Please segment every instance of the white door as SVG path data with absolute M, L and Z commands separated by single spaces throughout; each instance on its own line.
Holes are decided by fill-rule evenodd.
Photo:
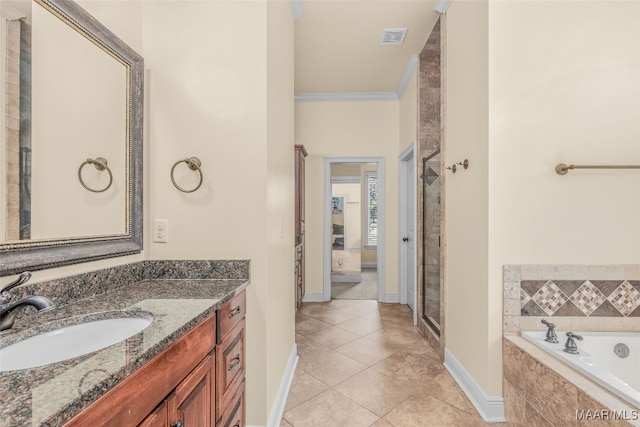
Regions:
M 406 187 L 406 216 L 407 232 L 403 239 L 403 243 L 407 245 L 406 259 L 407 297 L 407 303 L 411 309 L 415 311 L 416 266 L 415 225 L 415 175 L 413 155 L 409 159 L 405 160 L 406 164 Z

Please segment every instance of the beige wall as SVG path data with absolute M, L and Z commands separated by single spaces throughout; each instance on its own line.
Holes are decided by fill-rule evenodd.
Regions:
M 33 150 L 31 158 L 33 170 L 31 176 L 31 239 L 37 239 L 89 236 L 108 234 L 123 234 L 126 230 L 127 123 L 126 119 L 127 71 L 125 66 L 37 3 L 33 3 L 32 24 L 32 125 L 31 142 Z M 105 157 L 114 177 L 107 191 L 95 193 L 84 188 L 78 180 L 78 169 L 87 158 Z M 82 167 L 82 177 L 88 187 L 95 189 L 104 189 L 110 184 L 108 171 L 99 171 L 92 164 Z
M 150 101 L 146 113 L 149 119 L 151 186 L 151 219 L 160 218 L 169 220 L 169 244 L 147 242 L 151 259 L 250 259 L 252 284 L 247 290 L 247 420 L 249 424 L 265 425 L 294 340 L 293 265 L 293 191 L 292 21 L 281 5 L 264 2 L 144 2 L 145 53 Z M 172 163 L 189 156 L 198 156 L 202 162 L 204 181 L 202 188 L 191 194 L 180 193 L 171 183 L 169 173 Z M 185 167 L 176 171 L 176 180 L 187 183 L 193 173 Z
M 418 106 L 417 93 L 417 72 L 414 72 L 399 102 L 399 136 L 398 141 L 399 145 L 398 150 L 400 154 L 403 151 L 416 140 L 417 134 L 417 110 Z
M 398 140 L 399 131 L 398 116 L 399 101 L 369 101 L 365 102 L 337 102 L 295 103 L 296 121 L 295 139 L 297 144 L 304 144 L 309 154 L 306 161 L 306 292 L 323 293 L 323 206 L 324 184 L 324 157 L 384 157 L 385 161 L 385 268 L 385 293 L 397 294 L 397 188 L 398 184 L 397 175 Z
M 294 261 L 294 164 L 293 160 L 294 132 L 294 95 L 293 54 L 294 50 L 293 23 L 289 2 L 269 1 L 267 8 L 267 164 L 267 239 L 269 280 L 268 295 L 266 364 L 267 380 L 266 394 L 267 410 L 272 409 L 295 338 L 294 281 L 293 269 Z M 247 422 L 255 424 L 260 420 L 255 416 Z M 267 413 L 271 422 L 275 422 L 274 413 Z
M 501 395 L 502 266 L 508 264 L 637 264 L 640 257 L 640 194 L 638 173 L 627 171 L 575 171 L 561 178 L 554 170 L 556 163 L 597 164 L 637 164 L 640 160 L 638 117 L 640 113 L 640 44 L 639 5 L 634 2 L 554 2 L 551 11 L 548 3 L 527 1 L 479 2 L 453 2 L 447 14 L 448 71 L 447 164 L 465 157 L 471 161 L 470 169 L 447 180 L 447 347 L 488 395 Z
M 449 165 L 467 158 L 470 162 L 469 170 L 461 170 L 454 175 L 447 171 L 445 196 L 446 210 L 445 224 L 446 228 L 446 295 L 446 347 L 472 376 L 488 395 L 500 395 L 501 389 L 493 380 L 500 376 L 500 361 L 492 361 L 489 356 L 488 335 L 488 290 L 487 279 L 488 243 L 488 162 L 487 155 L 489 139 L 488 130 L 488 54 L 487 1 L 453 1 L 446 17 L 446 70 L 447 92 L 446 127 L 444 164 Z

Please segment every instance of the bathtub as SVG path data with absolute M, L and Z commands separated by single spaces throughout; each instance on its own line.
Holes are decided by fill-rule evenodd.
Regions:
M 640 333 L 604 332 L 574 332 L 583 337 L 583 341 L 575 340 L 579 351 L 578 355 L 570 354 L 563 351 L 566 340 L 566 332 L 557 331 L 559 343 L 553 344 L 545 341 L 545 331 L 521 331 L 522 336 L 548 353 L 577 370 L 633 406 L 640 409 Z M 628 347 L 628 356 L 623 358 L 619 357 L 614 350 L 620 342 Z M 624 346 L 618 346 L 618 353 L 626 353 Z

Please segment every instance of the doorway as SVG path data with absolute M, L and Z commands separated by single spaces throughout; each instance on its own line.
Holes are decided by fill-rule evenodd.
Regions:
M 350 157 L 348 158 L 325 158 L 324 232 L 324 259 L 323 300 L 328 302 L 332 299 L 370 299 L 384 301 L 384 173 L 383 158 L 371 157 Z

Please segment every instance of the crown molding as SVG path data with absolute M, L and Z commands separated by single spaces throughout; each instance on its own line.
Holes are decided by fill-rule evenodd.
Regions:
M 395 92 L 366 92 L 344 93 L 306 93 L 296 94 L 294 98 L 295 102 L 324 102 L 347 101 L 382 101 L 399 100 L 403 95 L 417 68 L 418 62 L 418 55 L 414 53 L 411 57 L 400 82 Z
M 295 21 L 303 16 L 303 9 L 302 0 L 290 0 L 290 4 L 292 12 L 293 18 Z
M 434 7 L 434 10 L 442 14 L 446 13 L 453 0 L 436 0 L 436 3 Z

